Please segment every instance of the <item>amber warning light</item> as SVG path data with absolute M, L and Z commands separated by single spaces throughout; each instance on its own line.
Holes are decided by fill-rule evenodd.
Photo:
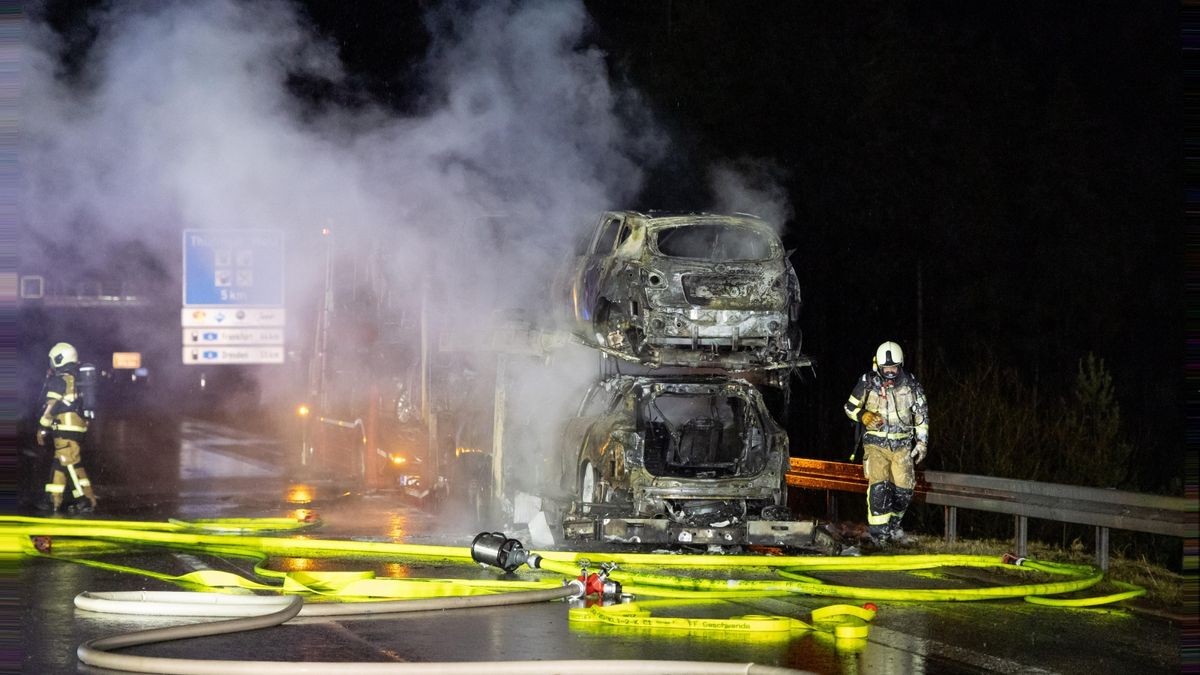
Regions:
M 136 369 L 141 368 L 141 353 L 137 352 L 114 352 L 112 358 L 112 365 L 113 369 Z
M 305 404 L 299 404 L 296 409 L 296 414 L 300 417 L 307 417 L 310 413 L 310 408 Z

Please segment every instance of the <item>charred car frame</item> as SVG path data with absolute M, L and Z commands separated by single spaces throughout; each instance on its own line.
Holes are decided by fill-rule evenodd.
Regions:
M 690 544 L 812 544 L 814 524 L 789 521 L 785 472 L 788 459 L 787 436 L 770 415 L 758 390 L 743 379 L 704 375 L 646 376 L 618 375 L 592 386 L 574 418 L 567 423 L 564 440 L 562 488 L 576 497 L 562 524 L 568 539 L 599 539 L 642 543 L 671 542 Z
M 801 339 L 798 321 L 801 302 L 797 276 L 775 230 L 762 219 L 750 215 L 667 214 L 614 211 L 604 213 L 582 246 L 569 274 L 569 299 L 578 336 L 590 344 L 623 357 L 652 365 L 711 366 L 734 370 L 796 365 Z

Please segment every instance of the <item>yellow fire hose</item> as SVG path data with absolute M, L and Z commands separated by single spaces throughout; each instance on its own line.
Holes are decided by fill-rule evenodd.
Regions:
M 720 579 L 635 572 L 625 568 L 613 574 L 629 593 L 662 597 L 739 597 L 798 594 L 859 599 L 905 601 L 959 601 L 1022 597 L 1042 605 L 1087 606 L 1116 602 L 1144 594 L 1144 589 L 1122 585 L 1123 592 L 1098 598 L 1064 599 L 1043 597 L 1085 590 L 1102 581 L 1103 573 L 1087 565 L 1025 561 L 1017 569 L 988 556 L 950 555 L 877 556 L 857 558 L 801 556 L 693 555 L 621 553 L 604 555 L 604 560 L 630 567 L 675 567 L 720 569 L 777 568 L 778 579 Z M 119 571 L 132 572 L 190 586 L 231 587 L 352 597 L 422 597 L 497 592 L 494 587 L 457 580 L 374 579 L 372 574 L 339 572 L 282 573 L 264 567 L 269 556 L 308 557 L 353 556 L 395 559 L 432 559 L 455 562 L 470 561 L 470 550 L 459 547 L 213 533 L 305 530 L 313 523 L 288 519 L 227 519 L 191 522 L 150 523 L 135 521 L 79 521 L 0 516 L 0 552 L 40 555 L 32 538 L 49 537 L 56 541 L 178 548 L 257 559 L 255 573 L 282 581 L 283 588 L 255 582 L 225 571 L 203 570 L 175 577 L 98 561 L 71 560 Z M 1062 581 L 964 589 L 863 588 L 826 583 L 802 573 L 826 571 L 907 571 L 951 566 L 996 567 L 1034 571 L 1062 577 Z M 595 553 L 549 551 L 540 554 L 539 567 L 571 578 L 578 576 L 580 563 Z
M 568 597 L 561 579 L 487 579 L 379 578 L 367 571 L 276 571 L 266 566 L 270 556 L 471 562 L 471 549 L 460 547 L 314 539 L 304 533 L 315 521 L 283 518 L 153 522 L 43 519 L 0 515 L 0 554 L 48 557 L 119 572 L 132 573 L 189 588 L 219 590 L 264 591 L 321 598 L 327 602 L 306 606 L 309 615 L 394 612 L 397 602 L 411 610 L 425 603 L 453 602 L 446 607 L 532 601 L 519 598 Z M 1120 592 L 1095 598 L 1046 598 L 1082 590 L 1100 583 L 1104 574 L 1090 566 L 1022 560 L 1017 567 L 987 556 L 947 555 L 910 555 L 855 558 L 783 556 L 605 553 L 603 562 L 623 565 L 609 571 L 627 592 L 646 597 L 685 598 L 694 601 L 802 594 L 816 596 L 899 601 L 963 601 L 1022 597 L 1032 603 L 1065 607 L 1084 607 L 1117 602 L 1144 594 L 1144 589 L 1114 581 Z M 783 616 L 745 615 L 722 619 L 653 616 L 649 608 L 657 603 L 643 602 L 572 608 L 567 615 L 573 627 L 605 626 L 626 629 L 713 632 L 759 638 L 803 632 L 832 636 L 840 650 L 864 646 L 875 606 L 833 605 L 812 610 L 810 623 Z M 1002 567 L 1061 578 L 1056 581 L 981 588 L 925 589 L 852 587 L 828 583 L 809 575 L 813 572 L 922 570 L 949 567 Z M 272 582 L 267 584 L 230 572 L 207 569 L 176 576 L 89 558 L 87 554 L 107 554 L 149 546 L 254 560 L 254 573 Z M 143 592 L 135 601 L 118 594 L 79 594 L 76 605 L 92 611 L 124 611 L 112 607 L 134 603 L 136 613 L 176 613 L 180 606 L 210 605 L 205 611 L 220 615 L 233 606 L 271 600 L 267 597 L 195 593 L 178 594 Z M 575 580 L 599 553 L 550 551 L 530 555 L 529 566 Z M 674 567 L 715 571 L 760 569 L 778 575 L 769 579 L 711 578 L 702 575 L 677 576 L 629 569 Z M 344 611 L 336 606 L 351 601 L 360 609 Z M 148 609 L 154 602 L 170 604 L 170 609 Z M 265 534 L 293 532 L 290 538 Z

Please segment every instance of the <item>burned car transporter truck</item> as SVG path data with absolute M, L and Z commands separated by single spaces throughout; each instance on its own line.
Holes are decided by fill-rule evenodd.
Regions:
M 561 523 L 567 539 L 719 546 L 757 545 L 826 546 L 814 522 L 794 522 L 787 507 L 788 439 L 750 379 L 787 387 L 787 370 L 812 363 L 800 353 L 798 278 L 776 233 L 768 224 L 750 215 L 651 214 L 624 211 L 604 213 L 583 242 L 565 283 L 575 338 L 640 373 L 611 375 L 592 386 L 565 430 L 562 447 L 562 488 L 576 496 Z
M 507 511 L 519 523 L 532 496 L 549 527 L 572 539 L 730 546 L 749 544 L 811 546 L 820 534 L 812 524 L 789 520 L 786 480 L 788 441 L 767 404 L 786 392 L 791 370 L 811 363 L 800 351 L 798 282 L 777 234 L 764 222 L 748 215 L 646 214 L 624 211 L 604 213 L 587 232 L 555 290 L 570 330 L 548 330 L 509 312 L 473 331 L 460 331 L 454 314 L 431 311 L 446 304 L 437 280 L 404 277 L 378 256 L 332 255 L 308 376 L 301 464 L 307 474 L 340 477 L 365 489 L 399 489 L 406 495 L 467 509 L 482 524 Z M 528 382 L 548 376 L 539 369 L 557 358 L 568 335 L 600 356 L 601 369 L 581 403 L 554 400 L 531 412 Z

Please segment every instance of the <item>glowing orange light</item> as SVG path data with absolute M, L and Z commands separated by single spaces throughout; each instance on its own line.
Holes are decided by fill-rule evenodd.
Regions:
M 307 417 L 310 413 L 310 408 L 304 404 L 297 405 L 296 414 L 301 417 Z
M 407 459 L 401 455 L 393 454 L 390 458 L 393 465 L 402 465 L 406 463 Z
M 310 503 L 313 499 L 313 492 L 310 486 L 299 484 L 294 484 L 289 487 L 287 492 L 286 501 L 293 504 L 305 504 Z
M 314 511 L 310 509 L 298 508 L 288 512 L 288 517 L 297 520 L 298 522 L 311 523 L 315 522 L 319 520 L 318 514 Z
M 290 572 L 296 572 L 307 571 L 313 569 L 313 560 L 306 558 L 282 558 L 280 562 L 281 571 Z

